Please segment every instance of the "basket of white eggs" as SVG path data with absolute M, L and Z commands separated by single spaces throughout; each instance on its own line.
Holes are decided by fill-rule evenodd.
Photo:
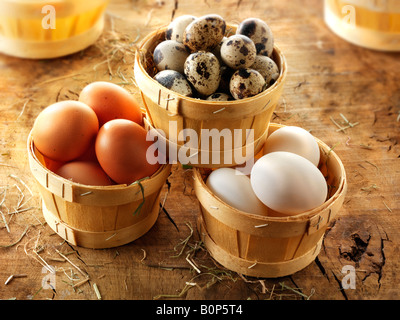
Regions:
M 194 132 L 196 137 L 186 150 L 188 155 L 186 164 L 198 167 L 226 167 L 242 163 L 261 150 L 267 136 L 269 122 L 281 96 L 287 72 L 287 64 L 284 56 L 274 41 L 273 33 L 265 21 L 257 18 L 249 18 L 236 25 L 228 25 L 220 15 L 210 14 L 200 17 L 186 15 L 175 18 L 169 25 L 160 28 L 145 37 L 139 47 L 136 56 L 134 69 L 136 82 L 140 90 L 150 126 L 156 129 L 160 137 L 167 142 L 167 147 L 179 151 L 183 147 L 188 147 L 188 140 L 180 139 L 180 133 Z M 214 146 L 210 136 L 205 136 L 210 132 L 225 133 L 224 139 L 232 140 L 221 144 Z M 242 157 L 235 157 L 236 152 L 240 153 Z M 218 161 L 213 159 L 216 153 Z
M 213 258 L 228 269 L 250 276 L 272 278 L 290 275 L 308 266 L 319 254 L 325 233 L 328 227 L 334 220 L 342 206 L 347 189 L 346 173 L 341 160 L 331 148 L 302 128 L 293 126 L 286 126 L 270 123 L 269 133 L 262 151 L 256 156 L 254 164 L 248 174 L 241 172 L 238 167 L 210 169 L 194 168 L 194 189 L 200 205 L 200 213 L 198 223 L 201 238 Z

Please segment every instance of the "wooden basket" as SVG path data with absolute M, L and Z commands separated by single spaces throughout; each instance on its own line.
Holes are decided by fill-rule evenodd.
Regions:
M 94 43 L 102 33 L 104 26 L 104 12 L 110 0 L 89 0 L 85 1 L 75 0 L 52 0 L 48 1 L 38 0 L 0 0 L 0 52 L 20 58 L 41 59 L 55 58 L 78 52 L 86 48 Z M 51 25 L 52 19 L 56 25 Z
M 186 97 L 164 87 L 152 78 L 156 72 L 152 58 L 152 53 L 157 45 L 164 40 L 166 27 L 163 27 L 149 34 L 142 42 L 136 55 L 134 69 L 136 82 L 141 92 L 142 99 L 151 125 L 165 133 L 168 142 L 175 144 L 179 147 L 183 146 L 184 142 L 178 140 L 173 133 L 168 132 L 170 121 L 176 121 L 177 134 L 185 129 L 192 129 L 197 133 L 199 150 L 204 150 L 201 145 L 201 130 L 211 130 L 215 129 L 221 132 L 225 129 L 230 130 L 233 138 L 235 129 L 241 129 L 242 146 L 246 146 L 248 137 L 246 129 L 254 129 L 254 139 L 250 143 L 262 138 L 265 134 L 272 116 L 282 92 L 287 72 L 287 66 L 285 58 L 279 48 L 275 46 L 273 54 L 273 58 L 280 70 L 280 75 L 276 82 L 269 88 L 256 96 L 241 100 L 218 102 Z M 227 34 L 235 33 L 236 27 L 229 25 Z M 220 151 L 224 153 L 224 147 L 222 143 Z M 233 149 L 233 141 L 229 150 Z M 221 167 L 226 165 L 222 162 Z M 217 167 L 218 163 L 212 166 Z
M 325 0 L 324 9 L 325 22 L 332 31 L 340 37 L 353 44 L 371 49 L 383 51 L 400 51 L 400 1 L 396 0 L 377 0 L 373 1 L 359 0 Z
M 148 232 L 157 220 L 159 212 L 159 197 L 162 188 L 171 171 L 171 165 L 164 165 L 152 176 L 137 183 L 129 185 L 97 186 L 89 186 L 73 182 L 57 175 L 44 166 L 43 157 L 35 147 L 30 133 L 28 140 L 28 154 L 30 169 L 37 182 L 42 199 L 42 209 L 45 220 L 54 231 L 64 239 L 74 245 L 90 248 L 108 248 L 123 245 L 135 240 Z
M 242 212 L 226 204 L 219 199 L 210 191 L 205 182 L 210 170 L 194 168 L 194 189 L 200 204 L 201 214 L 198 218 L 198 225 L 202 239 L 210 253 L 217 261 L 227 268 L 239 273 L 251 276 L 271 278 L 290 275 L 304 268 L 314 260 L 320 251 L 324 235 L 328 225 L 336 216 L 343 203 L 347 188 L 346 175 L 343 165 L 337 155 L 325 144 L 317 139 L 321 152 L 320 170 L 324 173 L 327 183 L 330 187 L 328 200 L 319 207 L 295 216 L 278 216 L 273 211 L 270 216 L 263 216 Z M 275 124 L 270 124 L 270 133 L 282 126 Z
M 192 149 L 188 147 L 180 145 L 172 141 L 168 140 L 165 136 L 155 129 L 145 117 L 144 119 L 144 123 L 147 130 L 152 130 L 155 134 L 158 140 L 165 148 L 165 153 L 168 159 L 167 161 L 172 164 L 180 162 L 181 164 L 200 168 L 210 168 L 231 167 L 237 165 L 241 165 L 252 158 L 261 151 L 268 135 L 268 126 L 262 135 L 256 140 L 241 147 L 227 150 L 228 149 L 220 150 L 212 150 Z M 184 152 L 186 155 L 184 163 L 179 157 L 179 154 Z

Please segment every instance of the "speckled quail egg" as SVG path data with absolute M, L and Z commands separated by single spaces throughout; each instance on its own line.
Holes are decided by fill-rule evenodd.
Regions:
M 232 77 L 230 81 L 230 91 L 232 95 L 236 100 L 245 98 L 257 95 L 264 90 L 265 82 L 264 77 L 257 71 L 252 69 L 246 68 L 248 69 L 240 69 L 235 72 Z
M 257 54 L 254 64 L 250 67 L 253 69 L 258 71 L 264 78 L 266 82 L 267 87 L 272 86 L 276 81 L 279 77 L 280 72 L 278 67 L 276 63 L 270 58 L 266 56 L 258 55 Z
M 223 38 L 220 42 L 211 52 L 216 56 L 219 61 L 222 66 L 224 63 L 221 57 L 221 48 L 223 43 L 227 38 L 228 37 L 223 37 Z
M 190 54 L 186 60 L 184 66 L 184 72 L 189 82 L 190 82 L 200 95 L 208 96 L 215 92 L 219 85 L 221 75 L 220 74 L 220 65 L 218 59 L 210 52 L 201 51 Z
M 166 39 L 169 40 L 173 40 L 177 41 L 181 43 L 183 42 L 183 34 L 187 26 L 196 19 L 196 17 L 192 15 L 183 15 L 174 19 L 168 26 L 166 32 Z
M 230 80 L 235 70 L 225 65 L 221 65 L 220 71 L 221 73 L 221 78 L 219 86 L 217 91 L 220 92 L 230 93 L 229 84 L 230 84 Z
M 153 54 L 154 58 L 154 62 L 156 66 L 159 71 L 166 70 L 174 70 L 180 73 L 183 73 L 184 67 L 184 63 L 189 54 L 184 45 L 174 40 L 165 40 L 156 46 Z
M 249 18 L 242 21 L 239 25 L 237 29 L 236 34 L 240 34 L 245 35 L 251 39 L 252 39 L 256 47 L 258 55 L 265 55 L 271 57 L 273 51 L 274 43 L 274 37 L 272 32 L 269 26 L 263 20 L 256 18 Z
M 256 57 L 256 48 L 252 40 L 246 36 L 242 35 L 233 35 L 226 39 L 223 43 L 221 47 L 221 57 L 224 63 L 228 66 L 234 69 L 247 68 L 251 66 L 254 62 Z
M 174 70 L 163 70 L 156 74 L 154 77 L 155 80 L 165 87 L 171 90 L 188 97 L 192 96 L 192 90 L 190 85 L 184 76 L 180 73 Z
M 211 51 L 220 43 L 223 38 L 225 34 L 226 27 L 226 23 L 224 19 L 220 16 L 215 14 L 210 14 L 198 18 L 189 24 L 186 28 L 184 32 L 183 39 L 183 43 L 191 52 L 202 51 Z
M 233 99 L 231 96 L 225 93 L 213 93 L 212 95 L 208 96 L 206 100 L 211 101 L 229 101 Z

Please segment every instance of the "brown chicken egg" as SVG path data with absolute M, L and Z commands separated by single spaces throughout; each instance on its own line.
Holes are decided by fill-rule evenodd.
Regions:
M 98 131 L 99 127 L 98 119 L 94 111 L 90 107 L 83 103 L 78 101 L 62 101 L 51 105 L 46 108 L 38 115 L 33 126 L 32 133 L 32 138 L 37 149 L 47 158 L 57 161 L 66 162 L 77 158 L 83 154 L 88 148 L 96 135 Z
M 148 148 L 152 145 L 153 141 L 146 141 L 147 131 L 142 127 L 133 121 L 122 119 L 116 119 L 105 123 L 100 129 L 96 140 L 95 149 L 98 161 L 103 169 L 111 179 L 120 184 L 130 184 L 142 178 L 150 176 L 157 171 L 160 165 L 156 160 L 155 155 L 147 155 Z
M 128 91 L 114 83 L 102 81 L 97 81 L 91 83 L 84 88 L 80 94 L 79 99 L 82 102 L 86 104 L 94 110 L 98 118 L 100 127 L 107 122 L 114 119 L 125 119 L 133 121 L 139 124 L 142 124 L 142 113 L 139 105 Z
M 78 183 L 87 185 L 98 186 L 105 186 L 110 185 L 113 183 L 101 167 L 97 162 L 89 161 L 72 161 L 63 165 L 56 170 L 55 173 L 64 178 L 72 181 Z

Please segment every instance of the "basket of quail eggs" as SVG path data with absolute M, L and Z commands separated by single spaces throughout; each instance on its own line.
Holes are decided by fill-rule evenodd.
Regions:
M 274 35 L 266 22 L 258 18 L 247 18 L 238 25 L 227 24 L 223 18 L 215 13 L 199 17 L 184 15 L 176 18 L 169 24 L 149 34 L 141 43 L 135 61 L 135 79 L 140 91 L 150 125 L 165 132 L 168 143 L 177 143 L 179 148 L 184 142 L 171 140 L 169 124 L 172 119 L 178 123 L 178 132 L 184 129 L 193 129 L 198 135 L 200 141 L 201 129 L 229 130 L 233 133 L 237 128 L 245 132 L 248 128 L 254 131 L 254 145 L 256 153 L 261 149 L 267 135 L 268 126 L 282 92 L 287 72 L 287 65 L 284 55 L 274 42 Z M 225 146 L 221 145 L 221 154 Z M 247 145 L 244 140 L 242 146 Z

